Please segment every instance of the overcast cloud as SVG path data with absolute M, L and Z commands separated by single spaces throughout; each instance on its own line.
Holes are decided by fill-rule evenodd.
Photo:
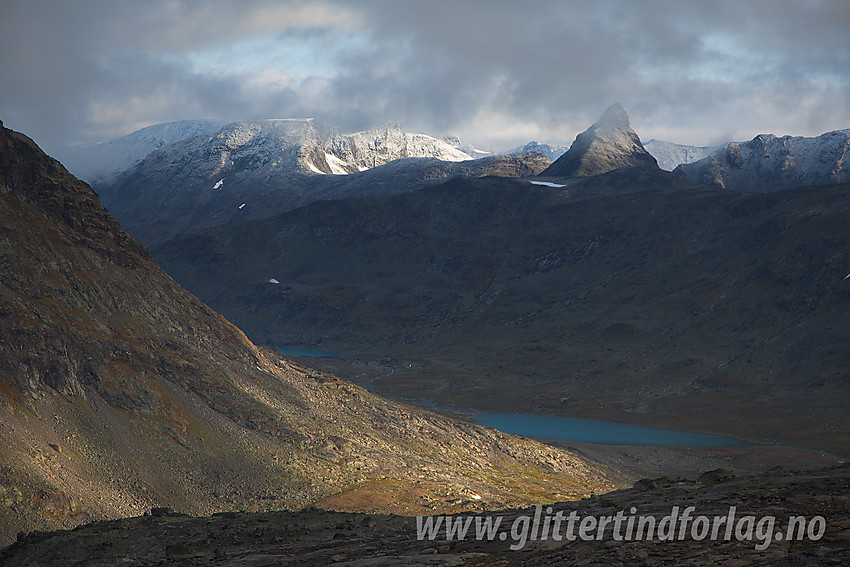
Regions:
M 810 136 L 850 126 L 850 6 L 846 0 L 643 1 L 361 0 L 298 2 L 199 0 L 53 0 L 0 0 L 0 117 L 7 126 L 29 134 L 49 152 L 71 143 L 109 139 L 154 123 L 193 118 L 235 120 L 310 116 L 349 132 L 393 122 L 409 130 L 436 135 L 456 135 L 482 149 L 503 150 L 531 140 L 568 144 L 612 102 L 621 101 L 643 141 L 653 138 L 699 145 L 747 139 L 764 132 Z

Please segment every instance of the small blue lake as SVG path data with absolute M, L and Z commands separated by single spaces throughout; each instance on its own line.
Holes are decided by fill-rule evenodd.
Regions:
M 306 349 L 286 347 L 274 348 L 279 353 L 285 356 L 295 356 L 321 358 L 333 358 L 342 357 L 342 355 L 336 352 L 312 349 Z
M 485 413 L 474 413 L 475 420 L 483 425 L 508 433 L 541 439 L 600 444 L 702 447 L 745 447 L 753 444 L 734 438 L 710 434 L 673 430 L 592 419 L 521 414 Z

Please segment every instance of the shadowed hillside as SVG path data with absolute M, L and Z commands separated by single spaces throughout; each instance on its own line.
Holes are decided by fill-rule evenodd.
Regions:
M 393 377 L 371 380 L 371 387 L 387 395 L 430 400 L 442 406 L 484 410 L 590 416 L 732 434 L 759 441 L 847 452 L 849 433 L 843 419 L 848 383 L 848 334 L 850 217 L 850 194 L 845 184 L 760 195 L 709 189 L 658 169 L 636 168 L 578 180 L 564 180 L 566 187 L 543 187 L 514 179 L 455 180 L 434 188 L 395 197 L 318 203 L 264 221 L 228 226 L 176 239 L 153 250 L 156 257 L 174 277 L 220 310 L 258 342 L 275 345 L 301 345 L 384 360 Z
M 139 514 L 156 505 L 190 513 L 298 508 L 315 502 L 340 509 L 404 512 L 518 504 L 583 495 L 619 486 L 618 476 L 571 453 L 383 400 L 344 380 L 294 364 L 250 343 L 243 333 L 171 280 L 102 207 L 93 191 L 21 134 L 2 128 L 0 132 L 0 427 L 0 541 L 7 544 L 18 531 L 72 526 L 93 519 Z

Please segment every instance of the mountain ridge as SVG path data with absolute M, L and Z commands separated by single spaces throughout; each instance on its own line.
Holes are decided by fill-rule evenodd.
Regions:
M 210 135 L 222 128 L 227 122 L 216 120 L 181 120 L 171 122 L 156 124 L 143 128 L 121 137 L 100 142 L 72 146 L 60 149 L 57 154 L 65 166 L 76 176 L 91 184 L 105 181 L 138 163 L 153 151 L 163 146 L 178 142 L 199 135 Z
M 199 136 L 211 139 L 222 138 L 226 147 L 232 151 L 249 142 L 254 135 L 267 138 L 274 138 L 275 124 L 314 124 L 314 129 L 278 129 L 278 140 L 285 145 L 308 145 L 299 155 L 301 161 L 297 164 L 304 173 L 341 174 L 357 172 L 400 158 L 409 157 L 434 157 L 448 161 L 458 161 L 480 157 L 487 153 L 461 144 L 457 137 L 440 139 L 423 134 L 405 132 L 395 123 L 368 130 L 345 134 L 332 127 L 318 122 L 311 118 L 297 119 L 287 118 L 230 122 L 218 120 L 183 120 L 152 125 L 118 138 L 96 143 L 73 146 L 60 150 L 59 155 L 73 173 L 92 184 L 105 182 L 136 165 L 153 152 L 161 148 Z
M 679 165 L 674 172 L 701 183 L 718 188 L 758 192 L 770 192 L 802 186 L 842 183 L 850 182 L 850 166 L 847 161 L 850 150 L 850 129 L 831 131 L 816 137 L 764 134 L 757 135 L 750 141 L 739 143 L 729 143 L 702 159 L 692 163 Z

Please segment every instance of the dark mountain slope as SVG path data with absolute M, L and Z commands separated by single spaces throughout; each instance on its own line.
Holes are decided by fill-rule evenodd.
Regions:
M 743 435 L 754 439 L 846 450 L 850 436 L 841 417 L 847 406 L 850 331 L 843 322 L 850 314 L 850 260 L 850 194 L 846 185 L 795 190 L 763 195 L 710 190 L 661 170 L 636 167 L 578 181 L 559 189 L 505 179 L 455 180 L 438 187 L 395 197 L 317 203 L 264 221 L 228 226 L 176 239 L 152 250 L 157 259 L 174 277 L 223 312 L 258 342 L 279 345 L 310 345 L 345 353 L 397 360 L 392 378 L 375 380 L 371 386 L 388 395 L 430 399 L 442 405 L 506 411 L 594 416 Z
M 604 473 L 570 453 L 383 400 L 343 380 L 296 365 L 250 343 L 243 333 L 179 286 L 158 267 L 142 246 L 125 234 L 88 186 L 72 177 L 58 162 L 47 157 L 26 137 L 0 127 L 0 433 L 0 542 L 7 543 L 17 531 L 75 525 L 93 519 L 140 513 L 153 506 L 169 506 L 182 512 L 207 513 L 221 510 L 299 507 L 332 496 L 336 507 L 404 512 L 548 500 L 559 494 L 575 496 L 615 486 Z M 530 474 L 526 482 L 516 483 L 517 474 Z

